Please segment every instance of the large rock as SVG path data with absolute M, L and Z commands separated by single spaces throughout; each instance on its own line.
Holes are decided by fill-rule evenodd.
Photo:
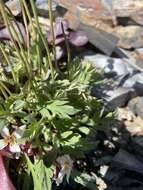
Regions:
M 124 26 L 126 27 L 120 26 L 114 28 L 112 32 L 118 37 L 119 37 L 120 40 L 119 41 L 118 46 L 126 49 L 135 48 L 139 48 L 143 47 L 143 27 L 139 26 L 134 26 L 135 25 L 131 26 Z
M 132 72 L 131 68 L 127 65 L 124 59 L 114 58 L 109 57 L 101 54 L 96 54 L 96 53 L 92 51 L 88 51 L 83 54 L 82 53 L 82 57 L 85 62 L 87 61 L 91 63 L 94 68 L 95 66 L 95 68 L 103 70 L 105 74 L 107 74 L 111 76 L 112 77 L 116 76 L 119 77 L 124 76 L 130 73 L 131 72 Z
M 143 1 L 137 0 L 126 0 L 128 1 L 120 0 L 85 0 L 72 0 L 74 1 L 68 0 L 60 0 L 60 4 L 68 10 L 65 15 L 65 17 L 69 20 L 71 28 L 75 29 L 79 28 L 79 25 L 81 22 L 86 25 L 91 26 L 95 29 L 98 29 L 105 32 L 112 34 L 120 39 L 119 46 L 120 47 L 127 49 L 134 48 L 143 47 L 143 41 L 142 37 L 143 33 L 143 28 L 139 26 L 115 27 L 115 28 L 112 26 L 117 25 L 117 17 L 129 17 L 137 22 L 141 22 L 140 16 L 138 15 L 142 15 L 143 9 Z M 99 45 L 103 40 L 104 39 L 100 40 L 100 35 L 96 32 L 94 36 L 98 36 L 96 48 L 97 47 L 99 39 L 100 41 Z M 111 40 L 111 37 L 107 37 L 105 38 L 109 41 L 103 44 L 108 44 L 110 45 L 113 40 Z M 105 52 L 104 49 L 101 51 Z M 111 54 L 107 53 L 105 53 L 109 55 Z
M 141 96 L 143 95 L 143 73 L 138 73 L 129 78 L 124 82 L 123 87 L 128 88 L 134 88 L 135 89 L 137 94 Z
M 143 137 L 141 136 L 134 136 L 136 137 L 132 137 L 132 143 L 136 152 L 138 152 L 142 157 L 143 155 Z
M 128 106 L 133 113 L 138 116 L 142 118 L 143 120 L 143 97 L 137 97 L 133 99 L 128 103 Z
M 122 149 L 120 149 L 118 153 L 117 153 L 113 159 L 113 163 L 115 163 L 117 167 L 126 169 L 130 171 L 134 171 L 143 175 L 143 163 L 137 159 L 134 155 Z
M 143 9 L 143 1 L 139 0 L 125 0 L 127 1 L 121 0 L 80 0 L 59 0 L 60 4 L 69 10 L 74 13 L 78 11 L 80 8 L 80 11 L 84 12 L 85 16 L 85 18 L 89 19 L 92 21 L 96 20 L 94 19 L 113 20 L 115 15 L 115 17 L 133 17 L 140 13 Z M 136 19 L 137 21 L 137 18 Z
M 122 87 L 114 89 L 108 89 L 110 88 L 106 86 L 104 87 L 105 86 L 99 87 L 100 86 L 97 86 L 93 87 L 91 91 L 91 95 L 96 97 L 98 98 L 102 98 L 105 102 L 106 108 L 111 111 L 117 108 L 118 107 L 122 107 L 126 105 L 130 99 L 136 96 L 136 94 L 134 90 L 135 89 L 129 88 L 122 88 Z

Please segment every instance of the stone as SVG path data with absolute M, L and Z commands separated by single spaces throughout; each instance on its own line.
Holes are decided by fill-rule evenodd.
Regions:
M 143 137 L 141 136 L 134 136 L 136 137 L 132 137 L 132 143 L 136 152 L 140 155 L 143 156 Z
M 133 14 L 132 13 L 131 19 L 137 23 L 138 24 L 143 25 L 143 13 L 142 9 L 137 12 Z
M 122 107 L 124 108 L 117 108 L 117 112 L 116 110 L 117 114 L 117 117 L 119 121 L 128 121 L 132 122 L 134 120 L 135 116 L 131 110 L 127 107 Z
M 115 89 L 111 91 L 108 91 L 106 94 L 107 100 L 106 98 L 107 104 L 107 106 L 109 110 L 113 110 L 117 108 L 118 107 L 122 107 L 126 105 L 130 99 L 134 97 L 136 95 L 135 91 L 131 88 L 125 88 L 121 87 L 116 89 Z
M 143 97 L 137 97 L 133 99 L 128 103 L 128 105 L 129 109 L 137 116 L 141 117 L 143 120 Z
M 20 2 L 19 0 L 10 0 L 6 2 L 6 5 L 10 10 L 14 16 L 16 16 L 20 14 L 21 13 L 21 9 Z
M 48 14 L 49 8 L 48 4 L 48 0 L 36 0 L 36 4 L 39 14 L 43 16 L 47 16 Z M 58 4 L 57 0 L 53 0 L 52 3 L 52 10 L 55 11 L 56 11 L 56 8 Z
M 125 0 L 127 1 L 121 0 L 80 0 L 72 0 L 72 3 L 71 0 L 59 0 L 59 3 L 63 6 L 69 10 L 74 13 L 77 12 L 77 9 L 80 9 L 85 12 L 84 13 L 86 18 L 90 18 L 91 21 L 97 19 L 110 20 L 108 19 L 113 20 L 113 16 L 118 17 L 130 17 L 134 15 L 138 12 L 141 12 L 143 9 L 143 2 L 140 0 Z
M 129 78 L 124 82 L 123 87 L 127 88 L 131 88 L 135 89 L 137 95 L 142 96 L 143 94 L 143 73 L 138 73 L 134 75 Z
M 130 88 L 126 88 L 120 87 L 115 89 L 111 89 L 107 88 L 107 86 L 105 87 L 101 86 L 103 87 L 96 86 L 94 87 L 93 87 L 91 91 L 91 95 L 96 97 L 99 98 L 103 99 L 105 101 L 105 105 L 107 109 L 111 111 L 116 109 L 118 107 L 122 107 L 126 105 L 130 99 L 136 96 L 136 94 L 134 90 L 135 89 Z
M 130 171 L 134 171 L 138 173 L 143 174 L 143 163 L 140 161 L 132 154 L 123 149 L 120 149 L 118 153 L 117 153 L 113 159 L 113 163 L 111 164 L 113 164 L 117 167 L 119 168 L 123 168 Z
M 65 17 L 69 20 L 71 28 L 75 29 L 79 28 L 79 27 L 81 23 L 89 27 L 92 27 L 92 30 L 94 30 L 96 39 L 94 45 L 108 55 L 110 55 L 109 52 L 104 52 L 109 49 L 110 51 L 110 46 L 116 46 L 116 43 L 110 43 L 113 42 L 110 38 L 116 39 L 120 38 L 118 45 L 118 46 L 126 49 L 143 47 L 143 41 L 142 37 L 143 33 L 143 29 L 142 26 L 138 26 L 134 25 L 130 26 L 120 26 L 112 27 L 117 24 L 116 18 L 120 17 L 129 17 L 133 19 L 138 12 L 138 14 L 142 14 L 143 10 L 143 1 L 137 0 L 126 0 L 128 1 L 120 0 L 101 0 L 103 1 L 97 0 L 75 0 L 71 2 L 70 0 L 59 0 L 60 4 L 68 10 L 65 15 Z M 89 38 L 91 38 L 90 43 L 94 42 L 94 38 L 90 37 L 93 32 L 89 31 L 86 31 L 89 33 Z M 103 41 L 107 42 L 102 45 Z M 100 30 L 100 36 L 99 34 L 98 30 L 99 32 Z M 101 34 L 104 32 L 104 35 Z M 104 45 L 105 45 L 106 48 L 104 48 Z M 85 28 L 82 29 L 85 30 Z M 106 41 L 105 40 L 106 37 Z
M 27 41 L 27 38 L 25 29 L 23 23 L 19 22 L 17 22 L 11 21 L 11 25 L 13 25 L 13 26 L 15 30 L 15 31 L 19 37 L 21 43 L 25 43 L 26 45 Z M 2 27 L 4 28 L 0 28 L 0 40 L 11 40 L 11 33 L 10 35 L 8 28 L 6 27 Z M 15 34 L 13 30 L 12 34 L 14 39 L 17 40 L 16 36 L 13 34 Z M 12 32 L 12 29 L 11 30 Z
M 86 32 L 90 42 L 91 43 L 106 54 L 109 55 L 111 55 L 118 41 L 118 39 L 115 35 L 108 32 L 107 28 L 103 30 L 104 29 L 96 26 L 101 24 L 97 22 L 100 17 L 101 19 L 100 10 L 105 8 L 104 7 L 103 5 L 102 5 L 100 0 L 96 0 L 92 1 L 91 0 L 85 1 L 80 0 L 82 1 L 74 1 L 71 5 L 71 1 L 60 1 L 61 5 L 70 10 L 65 14 L 65 18 L 69 21 L 71 29 L 78 29 L 82 30 Z M 110 15 L 109 11 L 107 10 L 105 14 L 105 15 L 108 14 Z M 103 13 L 102 17 L 104 15 Z M 106 15 L 105 18 L 107 18 Z
M 132 120 L 126 120 L 124 121 L 124 125 L 126 129 L 130 134 L 131 136 L 135 135 L 138 136 L 142 136 L 143 134 L 143 121 L 140 117 L 136 117 L 134 116 Z
M 142 61 L 143 61 L 143 48 L 137 48 L 135 51 L 135 52 Z
M 133 56 L 135 60 L 134 65 L 138 67 L 138 71 L 139 69 L 142 73 L 143 71 L 143 48 L 139 48 L 135 49 L 135 50 L 132 54 L 132 58 Z
M 127 75 L 128 74 L 132 71 L 131 70 L 128 66 L 124 60 L 125 59 L 113 58 L 100 54 L 96 54 L 95 52 L 91 51 L 86 51 L 88 52 L 84 52 L 81 56 L 85 62 L 87 61 L 91 63 L 94 68 L 95 66 L 95 68 L 103 70 L 105 74 L 107 74 L 111 76 L 111 77 L 118 76 L 118 77 Z
M 92 27 L 87 24 L 82 23 L 82 20 L 79 19 L 79 23 L 77 27 L 79 31 L 80 30 L 82 30 L 87 33 L 86 34 L 88 38 L 90 43 L 94 45 L 96 47 L 103 52 L 108 55 L 111 55 L 115 49 L 118 41 L 120 39 L 117 37 L 112 33 L 112 34 L 107 32 L 107 31 L 101 29 L 95 28 Z
M 112 31 L 112 33 L 120 39 L 118 43 L 118 47 L 124 48 L 127 49 L 135 48 L 139 48 L 143 47 L 143 27 L 139 26 L 132 25 L 130 26 L 119 26 L 115 27 Z

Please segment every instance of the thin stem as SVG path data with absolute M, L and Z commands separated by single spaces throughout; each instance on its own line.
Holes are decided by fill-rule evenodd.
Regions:
M 9 98 L 8 97 L 5 91 L 2 86 L 0 86 L 0 90 L 2 93 L 5 99 Z
M 20 0 L 21 4 L 23 8 L 23 12 L 26 12 L 28 18 L 31 26 L 32 27 L 32 31 L 34 35 L 35 38 L 36 36 L 36 50 L 38 57 L 38 63 L 40 64 L 38 64 L 40 72 L 41 74 L 42 62 L 41 51 L 39 45 L 39 38 L 38 38 L 36 30 L 32 20 L 32 18 L 30 14 L 30 12 L 28 8 L 27 3 L 26 4 L 25 0 Z M 30 57 L 30 53 L 30 50 L 29 52 L 28 50 L 28 54 L 29 56 L 27 57 Z M 29 48 L 27 49 L 29 50 Z
M 69 44 L 64 30 L 63 23 L 61 23 L 62 31 L 64 36 L 66 48 L 67 50 L 67 54 L 68 60 L 67 58 L 68 72 L 69 72 L 70 67 L 69 69 L 71 61 L 71 54 Z
M 10 33 L 11 39 L 17 52 L 20 59 L 25 67 L 25 69 L 26 67 L 29 74 L 29 71 L 27 67 L 25 66 L 28 64 L 26 64 L 22 54 L 21 53 L 18 46 L 17 45 L 13 36 L 12 32 L 13 31 L 17 41 L 18 41 L 19 45 L 21 44 L 19 40 L 20 39 L 16 37 L 18 36 L 15 30 L 15 27 L 14 29 L 12 22 L 10 25 L 9 21 L 5 8 L 5 6 L 3 2 L 3 0 L 0 4 L 0 8 L 2 15 L 4 19 L 4 22 L 7 28 L 9 33 Z M 11 25 L 11 29 L 10 28 Z M 10 30 L 12 29 L 12 31 Z
M 6 90 L 8 94 L 11 95 L 11 94 L 10 90 L 6 87 L 2 81 L 0 81 L 0 85 L 5 89 L 5 92 Z
M 55 39 L 54 28 L 54 24 L 53 26 L 54 21 L 52 7 L 52 0 L 48 0 L 49 15 L 50 21 L 50 26 L 52 35 L 53 43 L 52 42 L 53 47 L 53 51 L 55 64 L 57 72 L 59 72 L 59 69 L 56 57 L 56 50 Z
M 17 83 L 17 79 L 16 79 L 14 71 L 9 59 L 9 58 L 5 50 L 2 46 L 0 42 L 0 49 L 8 65 L 11 69 L 11 71 L 13 78 L 14 82 Z
M 37 12 L 34 1 L 32 0 L 30 0 L 31 5 L 34 16 L 36 23 L 37 27 L 39 31 L 40 36 L 45 47 L 47 53 L 49 65 L 51 72 L 52 79 L 54 82 L 54 72 L 51 59 L 50 52 L 49 48 L 48 43 L 43 34 L 41 28 L 39 24 L 37 13 Z

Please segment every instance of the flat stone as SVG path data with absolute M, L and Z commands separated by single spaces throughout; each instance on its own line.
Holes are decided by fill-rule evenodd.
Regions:
M 122 48 L 128 49 L 133 48 L 142 48 L 143 46 L 143 27 L 139 26 L 131 25 L 133 26 L 118 26 L 113 29 L 112 33 L 113 33 L 120 39 L 118 43 L 118 46 Z
M 136 95 L 135 91 L 131 88 L 124 88 L 120 87 L 120 88 L 115 89 L 111 91 L 108 91 L 106 94 L 108 98 L 106 99 L 107 103 L 107 108 L 108 106 L 109 110 L 113 110 L 117 108 L 118 107 L 122 107 L 126 105 L 129 100 L 135 96 L 136 96 Z
M 69 22 L 71 28 L 76 30 L 77 28 L 86 32 L 89 39 L 90 44 L 91 43 L 106 54 L 109 55 L 111 55 L 115 48 L 118 41 L 118 39 L 113 33 L 109 33 L 111 27 L 110 26 L 109 27 L 108 31 L 106 26 L 106 31 L 104 27 L 100 27 L 100 25 L 103 25 L 99 22 L 102 21 L 98 18 L 102 18 L 102 16 L 106 19 L 107 17 L 103 15 L 110 14 L 108 10 L 101 16 L 100 13 L 101 10 L 104 9 L 104 6 L 102 5 L 100 0 L 96 0 L 92 1 L 93 0 L 83 1 L 82 0 L 76 1 L 74 0 L 71 4 L 71 1 L 60 1 L 61 5 L 62 5 L 69 10 L 65 15 L 65 17 Z M 108 26 L 108 25 L 104 24 L 107 26 Z
M 79 23 L 77 27 L 78 30 L 81 30 L 85 32 L 88 38 L 89 42 L 99 49 L 100 50 L 109 56 L 112 54 L 116 47 L 117 43 L 119 40 L 119 38 L 112 33 L 112 34 L 107 31 L 100 28 L 95 28 L 87 24 L 84 24 L 79 18 Z
M 128 103 L 128 105 L 129 109 L 136 115 L 142 118 L 143 120 L 143 97 L 137 97 L 133 99 Z
M 115 15 L 115 17 L 129 17 L 142 10 L 143 10 L 143 2 L 139 0 L 125 0 L 127 1 L 121 0 L 81 0 L 59 0 L 60 4 L 66 8 L 74 13 L 77 12 L 77 9 L 82 9 L 82 11 L 84 11 L 86 15 L 92 19 L 96 19 L 113 20 L 113 16 Z
M 143 28 L 140 26 L 125 26 L 127 27 L 119 26 L 113 27 L 113 25 L 117 25 L 116 18 L 119 17 L 129 17 L 135 20 L 135 16 L 140 13 L 141 15 L 143 11 L 143 1 L 137 0 L 126 0 L 128 1 L 120 0 L 101 0 L 85 0 L 87 1 L 81 0 L 73 0 L 71 3 L 71 0 L 59 0 L 60 4 L 68 10 L 65 15 L 65 18 L 69 19 L 70 27 L 76 30 L 81 22 L 86 25 L 92 27 L 92 29 L 101 30 L 101 34 L 100 37 L 97 31 L 96 31 L 94 37 L 98 36 L 96 40 L 96 47 L 97 47 L 105 53 L 104 46 L 100 47 L 105 35 L 106 34 L 102 35 L 102 31 L 106 33 L 114 36 L 114 38 L 116 37 L 120 39 L 118 46 L 126 49 L 143 47 Z M 112 40 L 110 40 L 111 37 L 106 38 L 108 42 L 104 43 L 108 47 L 110 45 L 116 46 L 116 43 L 111 44 Z M 88 30 L 89 36 L 90 37 L 91 36 L 89 31 Z M 100 40 L 101 36 L 102 36 L 102 40 Z M 107 55 L 110 55 L 108 51 Z M 94 39 L 90 41 L 94 41 Z M 138 20 L 137 17 L 136 20 Z
M 10 10 L 14 16 L 16 16 L 21 13 L 21 9 L 20 2 L 19 0 L 10 0 L 6 2 L 6 5 Z
M 136 93 L 140 96 L 142 96 L 143 94 L 143 73 L 138 73 L 129 78 L 124 82 L 123 87 L 127 88 L 131 88 L 135 89 Z
M 143 156 L 143 137 L 141 136 L 134 136 L 136 137 L 132 137 L 132 143 L 136 152 L 142 156 Z
M 87 61 L 91 63 L 94 68 L 95 66 L 95 68 L 103 70 L 105 74 L 109 74 L 111 77 L 118 76 L 118 77 L 127 75 L 127 73 L 128 75 L 130 71 L 131 73 L 131 68 L 129 68 L 125 61 L 123 60 L 125 59 L 114 58 L 110 58 L 112 57 L 105 56 L 101 54 L 95 54 L 97 53 L 90 51 L 85 52 L 82 56 L 82 57 L 85 62 Z
M 138 173 L 143 174 L 143 163 L 137 159 L 134 155 L 122 149 L 120 149 L 118 153 L 117 153 L 113 159 L 113 163 L 115 163 L 115 166 L 119 168 L 125 168 L 125 169 L 130 171 L 134 171 Z
M 107 87 L 103 87 L 103 86 L 101 87 L 97 86 L 92 88 L 91 95 L 95 96 L 95 97 L 103 99 L 105 102 L 105 104 L 108 110 L 113 110 L 117 108 L 117 107 L 121 107 L 125 106 L 130 99 L 136 96 L 136 94 L 134 90 L 135 89 L 129 88 L 125 88 L 121 87 L 114 89 L 107 89 Z

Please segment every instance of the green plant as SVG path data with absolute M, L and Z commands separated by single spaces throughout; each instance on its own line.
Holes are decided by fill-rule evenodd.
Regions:
M 22 38 L 22 34 L 17 35 L 14 24 L 16 22 L 1 0 L 0 7 L 4 20 L 6 26 L 11 36 L 12 43 L 8 44 L 4 42 L 0 43 L 0 48 L 3 55 L 0 77 L 0 130 L 1 136 L 4 136 L 4 140 L 7 140 L 7 144 L 2 144 L 3 141 L 0 141 L 0 148 L 8 157 L 19 158 L 17 166 L 12 166 L 11 172 L 15 172 L 13 178 L 17 187 L 24 190 L 32 189 L 39 190 L 51 190 L 53 178 L 59 186 L 66 174 L 68 183 L 70 175 L 76 182 L 95 190 L 95 183 L 91 177 L 84 173 L 74 170 L 74 163 L 79 159 L 84 158 L 86 152 L 94 149 L 95 145 L 94 132 L 99 128 L 98 124 L 101 123 L 101 119 L 100 114 L 102 106 L 101 102 L 90 95 L 90 87 L 95 84 L 100 75 L 91 67 L 90 63 L 81 63 L 80 59 L 71 60 L 68 66 L 64 66 L 63 72 L 57 72 L 57 63 L 53 54 L 55 54 L 55 45 L 53 45 L 53 52 L 49 47 L 48 43 L 38 21 L 37 11 L 33 0 L 30 0 L 31 10 L 24 0 L 20 0 L 22 9 L 22 13 L 27 37 L 26 45 Z M 53 29 L 53 18 L 51 8 L 50 11 L 51 26 Z M 28 29 L 28 23 L 32 26 L 33 35 L 30 36 L 30 31 Z M 36 27 L 33 23 L 31 17 L 31 11 L 36 21 Z M 11 135 L 7 136 L 2 134 L 8 129 Z M 19 146 L 19 149 L 9 148 L 14 147 Z M 10 160 L 11 165 L 16 160 Z M 23 125 L 26 127 L 21 131 Z M 16 128 L 17 135 L 14 135 Z M 50 7 L 52 2 L 49 0 Z

